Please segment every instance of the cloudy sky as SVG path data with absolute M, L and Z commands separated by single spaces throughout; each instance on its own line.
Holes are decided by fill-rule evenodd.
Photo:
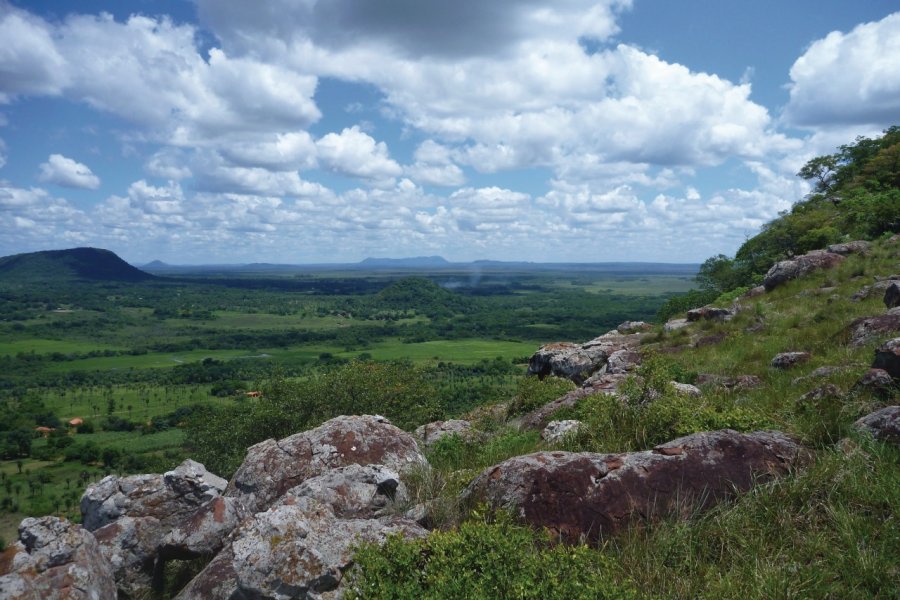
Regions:
M 698 262 L 715 253 L 732 253 L 745 238 L 809 191 L 795 174 L 807 159 L 900 122 L 900 14 L 885 0 L 491 0 L 79 0 L 0 1 L 0 254 L 88 245 L 112 249 L 134 264 L 157 259 L 179 264 L 265 261 L 287 263 L 356 261 L 368 256 L 442 255 L 450 260 L 623 261 Z

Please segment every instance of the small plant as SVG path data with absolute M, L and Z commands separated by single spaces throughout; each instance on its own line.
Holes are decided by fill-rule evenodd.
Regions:
M 574 383 L 569 380 L 556 377 L 547 377 L 543 379 L 536 377 L 524 377 L 519 382 L 515 395 L 509 405 L 508 416 L 516 416 L 527 413 L 548 403 L 564 395 L 575 388 Z

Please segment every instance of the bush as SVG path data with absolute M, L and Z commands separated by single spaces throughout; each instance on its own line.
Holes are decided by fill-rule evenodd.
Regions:
M 621 581 L 620 570 L 600 553 L 585 546 L 550 545 L 549 536 L 512 523 L 510 516 L 499 512 L 495 522 L 466 522 L 456 531 L 434 532 L 425 539 L 405 540 L 399 536 L 390 536 L 384 546 L 364 544 L 358 548 L 355 557 L 356 566 L 351 573 L 347 597 L 351 599 L 371 599 L 414 600 L 464 598 L 476 600 L 525 599 L 573 599 L 636 598 L 637 594 L 628 581 Z
M 542 380 L 532 375 L 521 379 L 518 384 L 516 392 L 509 405 L 508 416 L 515 416 L 527 413 L 548 403 L 564 395 L 575 388 L 574 383 L 569 380 L 556 377 L 547 377 Z

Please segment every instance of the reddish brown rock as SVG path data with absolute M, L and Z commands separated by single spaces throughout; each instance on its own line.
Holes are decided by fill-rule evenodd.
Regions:
M 900 315 L 889 312 L 885 314 L 869 317 L 862 317 L 855 320 L 848 326 L 847 330 L 849 334 L 849 345 L 856 347 L 862 346 L 870 342 L 879 337 L 900 331 Z
M 0 597 L 4 600 L 115 600 L 116 588 L 111 566 L 101 552 L 95 539 L 90 533 L 79 526 L 57 517 L 47 516 L 38 518 L 25 518 L 19 526 L 17 541 L 0 554 Z
M 249 513 L 235 498 L 218 496 L 202 506 L 191 516 L 166 533 L 160 542 L 159 557 L 163 560 L 186 560 L 213 555 L 222 549 L 228 536 Z
M 788 352 L 780 353 L 774 357 L 771 362 L 772 367 L 780 369 L 788 369 L 800 364 L 807 362 L 811 358 L 811 354 L 808 352 Z
M 93 532 L 101 551 L 112 567 L 117 587 L 126 597 L 132 597 L 150 589 L 157 560 L 157 551 L 163 535 L 159 520 L 153 517 L 122 517 L 98 529 Z
M 854 427 L 860 431 L 868 433 L 877 439 L 895 444 L 900 444 L 900 406 L 895 405 L 886 407 L 863 417 L 854 423 Z
M 335 417 L 315 429 L 293 435 L 278 441 L 270 439 L 249 448 L 246 458 L 229 483 L 225 495 L 236 498 L 253 512 L 265 510 L 287 491 L 308 479 L 322 474 L 331 469 L 354 464 L 379 464 L 400 473 L 413 466 L 427 464 L 413 436 L 394 426 L 384 417 L 364 415 Z
M 845 259 L 841 255 L 824 251 L 814 251 L 790 260 L 781 261 L 772 266 L 765 276 L 763 283 L 766 291 L 770 291 L 781 284 L 820 269 L 831 268 L 841 263 Z
M 536 527 L 544 527 L 567 542 L 596 542 L 603 537 L 620 531 L 635 521 L 673 514 L 687 516 L 696 510 L 709 508 L 722 499 L 786 472 L 804 458 L 804 452 L 798 444 L 784 434 L 766 431 L 743 434 L 729 429 L 682 437 L 649 451 L 621 454 L 542 452 L 510 459 L 483 471 L 463 492 L 463 501 L 470 505 L 486 502 L 491 508 L 512 510 L 519 518 Z

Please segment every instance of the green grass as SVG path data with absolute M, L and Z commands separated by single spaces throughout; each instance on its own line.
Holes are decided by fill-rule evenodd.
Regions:
M 93 342 L 86 342 L 74 340 L 28 339 L 0 341 L 0 356 L 8 356 L 23 353 L 48 354 L 57 352 L 65 354 L 107 350 L 117 350 L 114 347 Z

